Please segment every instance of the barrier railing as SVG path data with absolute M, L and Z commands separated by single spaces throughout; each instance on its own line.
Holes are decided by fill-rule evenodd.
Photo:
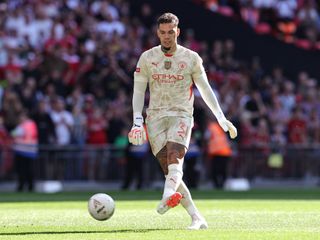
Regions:
M 127 164 L 130 159 L 127 154 L 126 149 L 120 148 L 110 145 L 102 145 L 98 146 L 86 145 L 82 146 L 74 145 L 63 146 L 51 145 L 40 146 L 39 156 L 34 162 L 35 178 L 41 180 L 83 180 L 96 181 L 121 180 L 125 177 Z M 254 179 L 258 177 L 266 178 L 303 179 L 307 177 L 320 177 L 320 145 L 288 145 L 282 148 L 269 146 L 266 150 L 252 147 L 246 148 L 242 148 L 235 146 L 234 154 L 231 159 L 228 166 L 228 177 L 244 177 L 249 179 Z M 11 180 L 15 178 L 14 158 L 14 154 L 9 146 L 0 146 L 0 180 Z M 143 178 L 146 183 L 163 178 L 160 168 L 157 162 L 150 152 L 143 157 L 140 162 L 143 173 Z M 206 180 L 210 179 L 210 174 L 208 165 L 210 165 L 210 159 L 202 154 L 197 158 L 197 163 L 192 165 L 194 171 L 198 173 L 200 180 Z

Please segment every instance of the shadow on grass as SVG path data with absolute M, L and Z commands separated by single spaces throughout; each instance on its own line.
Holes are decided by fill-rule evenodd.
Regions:
M 32 235 L 39 235 L 54 234 L 58 235 L 63 234 L 88 234 L 107 233 L 146 233 L 156 231 L 167 231 L 176 230 L 174 229 L 123 229 L 121 230 L 115 230 L 95 231 L 58 231 L 60 232 L 54 231 L 50 231 L 30 232 L 19 232 L 11 233 L 13 232 L 7 233 L 0 233 L 0 236 L 13 236 Z
M 213 200 L 290 200 L 320 200 L 320 189 L 315 188 L 313 189 L 257 189 L 241 192 L 210 190 L 203 191 L 199 190 L 190 190 L 194 199 Z M 38 193 L 2 193 L 0 195 L 0 202 L 48 202 L 71 201 L 86 201 L 96 192 L 64 192 L 52 194 Z M 161 197 L 162 191 L 122 191 L 110 191 L 106 190 L 105 192 L 113 197 L 117 201 L 128 201 L 132 200 L 137 201 L 155 200 L 158 201 Z

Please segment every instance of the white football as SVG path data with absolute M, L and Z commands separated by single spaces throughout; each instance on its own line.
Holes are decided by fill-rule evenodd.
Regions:
M 88 204 L 88 210 L 91 216 L 95 219 L 101 221 L 107 220 L 107 219 L 111 218 L 115 210 L 115 203 L 113 199 L 108 195 L 104 193 L 99 193 L 95 194 L 89 199 Z

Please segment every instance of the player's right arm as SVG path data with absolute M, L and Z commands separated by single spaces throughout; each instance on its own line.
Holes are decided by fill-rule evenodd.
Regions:
M 148 80 L 146 63 L 145 54 L 142 54 L 137 64 L 136 70 L 134 73 L 134 84 L 132 104 L 133 110 L 133 125 L 131 130 L 128 135 L 129 142 L 135 145 L 139 145 L 143 144 L 146 140 L 146 133 L 143 124 L 144 120 L 142 114 L 143 106 L 144 108 L 145 93 L 147 86 Z

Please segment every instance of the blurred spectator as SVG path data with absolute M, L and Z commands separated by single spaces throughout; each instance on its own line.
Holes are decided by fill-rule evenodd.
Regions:
M 6 90 L 3 99 L 3 104 L 2 108 L 4 119 L 4 124 L 7 130 L 10 131 L 18 124 L 18 120 L 17 117 L 22 110 L 23 108 L 20 100 L 18 96 L 15 92 L 8 90 Z
M 294 86 L 293 82 L 291 82 L 287 80 L 288 81 L 283 82 L 282 90 L 279 96 L 280 103 L 284 112 L 290 115 L 292 110 L 296 104 L 296 97 L 294 91 L 295 86 Z
M 290 161 L 291 165 L 292 176 L 300 178 L 303 176 L 303 168 L 304 162 L 300 160 L 305 156 L 305 154 L 301 147 L 306 146 L 308 140 L 307 131 L 307 122 L 303 112 L 300 106 L 293 107 L 291 119 L 289 120 L 287 130 L 288 128 L 288 143 L 295 147 L 291 149 L 291 150 L 287 157 Z
M 9 139 L 9 135 L 4 125 L 4 120 L 2 115 L 0 113 L 0 146 L 3 147 Z
M 74 144 L 82 146 L 86 143 L 88 131 L 87 126 L 88 128 L 88 120 L 86 116 L 82 110 L 82 108 L 77 105 L 76 104 L 73 108 L 72 113 L 74 121 L 74 125 L 72 131 L 72 141 L 70 141 Z
M 256 150 L 264 155 L 265 155 L 269 154 L 270 150 L 270 144 L 269 146 L 270 140 L 270 133 L 267 121 L 263 118 L 262 118 L 260 119 L 259 119 L 256 130 L 253 136 L 253 144 L 252 144 Z
M 36 124 L 37 125 L 38 135 L 39 144 L 42 145 L 46 145 L 51 144 L 56 142 L 56 137 L 55 126 L 53 122 L 49 113 L 48 114 L 47 104 L 44 100 L 40 100 L 37 107 L 32 116 L 32 117 Z
M 283 69 L 281 67 L 277 66 L 272 69 L 272 77 L 271 75 L 272 81 L 273 83 L 279 85 L 284 84 L 286 82 L 290 82 L 284 75 Z
M 261 175 L 266 171 L 267 163 L 268 158 L 271 151 L 270 140 L 270 131 L 266 119 L 262 118 L 260 119 L 259 119 L 257 124 L 256 129 L 253 135 L 253 139 L 252 148 L 250 149 L 252 158 L 251 160 L 255 162 L 250 164 L 250 165 L 255 166 L 255 168 L 251 167 L 249 167 L 249 174 L 250 178 L 253 178 L 257 176 Z
M 72 111 L 74 107 L 76 107 L 80 109 L 81 109 L 85 108 L 83 107 L 85 99 L 85 97 L 82 93 L 81 87 L 75 86 L 77 87 L 74 87 L 70 95 L 67 97 L 66 102 L 67 109 Z
M 247 112 L 243 112 L 240 117 L 239 139 L 239 147 L 242 148 L 246 149 L 250 148 L 253 144 L 254 143 L 253 136 L 256 130 L 252 124 L 250 114 Z
M 307 119 L 308 124 L 307 125 L 307 130 L 308 142 L 312 144 L 319 144 L 320 142 L 320 120 L 318 110 L 317 112 L 316 108 L 313 108 L 310 113 L 309 118 L 310 119 Z
M 227 178 L 227 172 L 230 159 L 232 152 L 229 141 L 226 134 L 223 130 L 219 125 L 216 120 L 209 122 L 208 127 L 208 131 L 207 135 L 208 139 L 208 156 L 210 163 L 210 171 L 212 179 L 214 186 L 218 189 L 222 189 Z
M 85 96 L 84 99 L 83 111 L 87 118 L 91 118 L 92 117 L 95 103 L 95 99 L 93 95 L 89 94 Z
M 260 92 L 256 90 L 253 90 L 249 96 L 249 97 L 245 105 L 245 111 L 247 111 L 249 113 L 253 126 L 257 126 L 258 124 L 259 119 L 266 116 L 267 112 L 267 110 L 264 103 L 262 101 Z
M 58 97 L 53 102 L 52 110 L 50 114 L 50 115 L 55 127 L 56 139 L 58 145 L 66 145 L 71 143 L 71 134 L 74 123 L 74 120 L 72 115 L 69 111 L 65 110 L 65 104 L 63 99 Z
M 136 189 L 140 189 L 143 187 L 144 179 L 144 166 L 146 165 L 146 161 L 148 161 L 149 160 L 147 156 L 149 151 L 149 146 L 147 142 L 143 143 L 145 144 L 139 145 L 134 145 L 127 143 L 125 172 L 124 181 L 122 187 L 122 189 L 129 189 L 134 180 L 136 180 L 135 187 Z M 127 133 L 125 136 L 127 141 Z
M 92 115 L 88 117 L 87 122 L 87 142 L 88 144 L 99 145 L 103 145 L 107 143 L 107 136 L 106 134 L 107 124 L 106 120 L 103 115 L 102 109 L 96 106 L 94 106 Z
M 271 173 L 274 177 L 281 176 L 282 174 L 281 170 L 283 167 L 283 158 L 286 153 L 286 149 L 285 147 L 287 143 L 287 141 L 286 137 L 284 133 L 283 127 L 278 124 L 277 124 L 273 126 L 273 132 L 270 137 L 270 147 L 271 151 L 268 158 L 268 163 L 269 171 L 271 167 Z
M 11 159 L 8 159 L 9 145 L 11 143 L 11 139 L 9 134 L 4 125 L 4 120 L 2 115 L 0 113 L 0 178 L 4 176 L 7 171 L 9 170 L 8 165 L 10 164 L 8 160 L 9 160 Z
M 17 126 L 11 133 L 14 140 L 13 148 L 15 155 L 15 165 L 18 177 L 17 191 L 23 191 L 25 184 L 28 184 L 28 191 L 33 191 L 34 185 L 34 162 L 38 155 L 38 134 L 37 127 L 34 121 L 30 119 L 25 111 L 24 111 L 19 114 L 19 122 Z
M 270 123 L 270 124 L 272 128 L 276 126 L 279 128 L 282 128 L 282 131 L 285 131 L 287 126 L 287 124 L 291 115 L 290 114 L 288 111 L 284 111 L 283 107 L 279 99 L 279 98 L 276 97 L 272 99 L 272 104 L 270 108 L 269 107 L 268 115 Z
M 28 78 L 27 78 L 23 88 L 19 90 L 20 94 L 20 99 L 23 105 L 23 106 L 27 111 L 32 112 L 36 107 L 37 103 L 37 99 L 36 92 L 37 92 L 36 85 L 36 81 L 34 78 L 30 77 Z
M 48 84 L 52 84 L 53 88 L 54 88 L 55 92 L 58 96 L 61 96 L 66 97 L 68 88 L 66 83 L 64 81 L 62 77 L 62 73 L 60 71 L 56 70 L 51 70 L 50 73 L 49 77 L 47 81 Z
M 87 138 L 86 143 L 92 146 L 94 150 L 91 150 L 89 153 L 90 157 L 87 164 L 89 169 L 88 175 L 89 179 L 94 179 L 94 176 L 98 173 L 100 176 L 106 172 L 106 169 L 101 169 L 98 163 L 100 162 L 104 162 L 105 158 L 103 149 L 99 148 L 95 149 L 95 146 L 103 146 L 108 143 L 106 132 L 107 127 L 107 123 L 101 108 L 97 106 L 93 106 L 92 110 L 92 114 L 87 117 Z
M 307 123 L 302 111 L 300 107 L 294 107 L 292 111 L 292 116 L 290 119 L 288 123 L 288 142 L 294 144 L 305 144 L 307 141 Z
M 52 77 L 51 78 L 51 82 L 55 84 L 53 85 L 60 84 L 57 86 L 59 86 L 63 83 L 61 78 L 63 73 L 67 70 L 68 66 L 68 64 L 64 61 L 62 56 L 63 54 L 63 50 L 60 45 L 54 45 L 54 47 L 43 54 L 43 60 L 41 64 L 41 68 L 42 74 L 44 78 L 45 83 L 46 83 L 50 82 L 49 77 Z M 48 73 L 50 73 L 50 74 L 48 77 Z
M 73 152 L 66 151 L 65 147 L 71 144 L 72 136 L 72 130 L 74 125 L 74 121 L 73 117 L 71 113 L 65 109 L 65 103 L 63 97 L 55 97 L 52 102 L 52 108 L 50 114 L 50 116 L 54 124 L 54 128 L 56 137 L 56 146 L 54 149 L 55 158 L 57 159 L 57 162 L 49 161 L 46 166 L 48 173 L 48 178 L 54 178 L 63 179 L 64 175 L 64 163 L 70 156 Z
M 123 106 L 110 106 L 106 114 L 106 116 L 109 122 L 109 127 L 107 130 L 108 139 L 110 143 L 114 143 L 114 142 L 118 135 L 119 136 L 122 131 L 123 128 L 126 128 L 128 124 L 128 120 L 126 115 L 127 113 L 123 111 Z
M 276 124 L 276 122 L 273 128 L 274 130 L 270 137 L 271 145 L 273 148 L 273 150 L 278 150 L 282 148 L 286 145 L 287 141 L 287 139 L 284 133 L 284 130 L 282 125 L 280 124 Z
M 55 126 L 53 122 L 49 113 L 49 104 L 46 100 L 42 99 L 37 104 L 36 108 L 33 109 L 32 119 L 34 120 L 37 126 L 38 133 L 39 153 L 38 160 L 39 158 L 39 164 L 37 169 L 39 170 L 40 176 L 46 178 L 47 176 L 49 166 L 51 166 L 53 157 L 52 151 L 50 151 L 51 144 L 56 144 L 56 137 Z
M 314 79 L 310 79 L 308 82 L 307 88 L 305 94 L 303 95 L 301 94 L 302 99 L 299 101 L 299 105 L 301 106 L 303 112 L 309 117 L 313 109 L 315 109 L 317 105 L 317 95 L 316 82 Z

